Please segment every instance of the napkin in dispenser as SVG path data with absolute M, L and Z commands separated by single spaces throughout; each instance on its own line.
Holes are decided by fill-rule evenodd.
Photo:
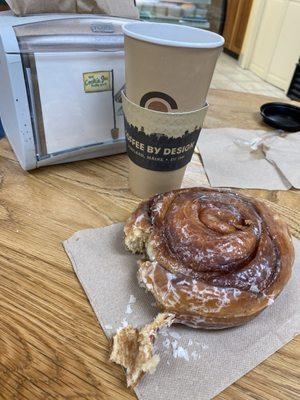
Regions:
M 28 170 L 48 165 L 121 153 L 126 151 L 121 92 L 125 83 L 124 40 L 122 26 L 132 20 L 125 18 L 100 15 L 58 14 L 38 14 L 20 18 L 7 13 L 0 20 L 0 112 L 3 125 L 7 137 L 22 167 Z M 108 2 L 104 4 L 120 4 L 120 1 Z M 42 4 L 55 3 L 51 1 Z M 125 9 L 119 9 L 126 14 Z

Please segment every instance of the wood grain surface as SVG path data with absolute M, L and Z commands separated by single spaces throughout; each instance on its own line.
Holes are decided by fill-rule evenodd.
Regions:
M 91 399 L 135 399 L 134 393 L 125 387 L 124 373 L 119 367 L 109 362 L 109 344 L 100 327 L 62 247 L 61 242 L 80 229 L 103 226 L 125 220 L 139 201 L 127 189 L 127 159 L 125 155 L 120 155 L 49 167 L 29 172 L 22 171 L 7 142 L 4 138 L 0 143 L 0 348 L 0 399 L 32 400 L 37 399 Z M 244 399 L 266 399 L 295 400 L 300 398 L 300 341 L 298 337 L 215 398 L 219 400 Z M 209 98 L 210 108 L 205 123 L 206 127 L 217 127 L 266 128 L 261 124 L 258 111 L 260 105 L 271 99 L 261 96 L 224 91 L 211 91 Z M 282 215 L 289 225 L 293 234 L 300 239 L 300 194 L 297 190 L 283 191 L 243 190 L 243 192 L 262 198 Z M 206 176 L 196 154 L 185 177 L 184 186 L 207 184 Z

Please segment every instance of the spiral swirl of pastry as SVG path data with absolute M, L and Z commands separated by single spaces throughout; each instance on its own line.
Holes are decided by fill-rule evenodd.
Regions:
M 263 203 L 231 191 L 200 188 L 191 188 L 160 194 L 141 204 L 129 219 L 125 227 L 125 245 L 134 253 L 144 253 L 146 260 L 139 261 L 138 279 L 141 284 L 154 295 L 159 309 L 176 314 L 176 322 L 197 328 L 218 329 L 240 325 L 252 319 L 273 302 L 280 293 L 290 277 L 294 258 L 294 251 L 287 225 Z

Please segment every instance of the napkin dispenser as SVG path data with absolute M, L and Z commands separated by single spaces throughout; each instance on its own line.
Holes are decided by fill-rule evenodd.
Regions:
M 20 18 L 13 16 L 9 13 L 2 13 L 0 20 L 0 114 L 6 135 L 22 167 L 28 170 L 48 165 L 85 159 L 125 152 L 124 127 L 122 111 L 122 99 L 120 94 L 124 84 L 124 40 L 121 26 L 126 23 L 127 19 L 102 16 L 62 15 L 43 15 Z

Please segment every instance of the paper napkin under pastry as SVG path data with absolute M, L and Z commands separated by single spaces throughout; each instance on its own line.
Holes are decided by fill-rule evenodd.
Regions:
M 292 278 L 278 299 L 257 318 L 244 326 L 227 330 L 217 331 L 197 330 L 177 325 L 160 335 L 156 343 L 157 352 L 162 356 L 156 372 L 152 375 L 146 375 L 142 381 L 134 390 L 140 400 L 206 400 L 212 398 L 256 366 L 288 342 L 300 332 L 300 293 L 299 289 L 300 273 L 300 240 L 294 239 L 296 259 Z M 136 263 L 137 258 L 123 248 L 123 224 L 116 224 L 104 228 L 84 230 L 76 233 L 63 244 L 72 264 L 75 272 L 106 335 L 111 338 L 119 327 L 129 324 L 139 327 L 152 320 L 157 313 L 152 296 L 143 289 L 138 286 L 136 275 L 137 268 Z
M 205 170 L 212 187 L 220 187 L 249 188 L 277 190 L 286 190 L 292 187 L 300 187 L 300 132 L 285 135 L 281 135 L 277 132 L 254 130 L 247 130 L 232 128 L 221 128 L 217 129 L 203 129 L 200 135 L 197 146 L 201 155 Z

